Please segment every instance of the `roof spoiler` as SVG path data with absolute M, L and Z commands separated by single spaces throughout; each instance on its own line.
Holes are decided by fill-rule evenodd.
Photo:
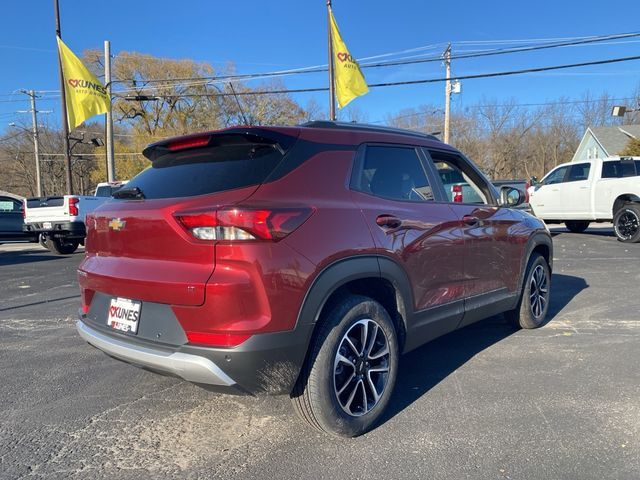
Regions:
M 215 146 L 251 144 L 269 144 L 273 145 L 284 154 L 296 142 L 300 130 L 288 129 L 286 134 L 276 130 L 250 127 L 251 128 L 233 128 L 190 135 L 186 136 L 169 138 L 149 145 L 142 152 L 145 157 L 153 162 L 167 153 L 196 148 Z

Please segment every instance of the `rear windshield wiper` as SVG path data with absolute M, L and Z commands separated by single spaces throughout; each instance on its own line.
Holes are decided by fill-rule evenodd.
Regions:
M 112 198 L 125 198 L 144 199 L 145 196 L 141 189 L 137 187 L 133 187 L 129 188 L 122 188 L 113 193 Z

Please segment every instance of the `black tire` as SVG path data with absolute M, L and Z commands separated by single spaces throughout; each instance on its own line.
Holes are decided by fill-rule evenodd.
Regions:
M 77 249 L 79 245 L 79 240 L 68 240 L 57 238 L 48 238 L 46 242 L 48 249 L 54 253 L 58 255 L 68 255 L 74 253 Z
M 619 241 L 626 243 L 635 243 L 640 242 L 640 204 L 636 203 L 627 203 L 615 213 L 613 221 L 614 231 Z
M 588 221 L 566 221 L 565 223 L 566 227 L 570 232 L 577 233 L 581 233 L 585 231 L 591 223 Z
M 395 326 L 388 313 L 379 303 L 368 297 L 354 295 L 347 297 L 322 318 L 315 336 L 311 343 L 309 353 L 291 397 L 295 410 L 304 421 L 323 432 L 342 437 L 354 437 L 364 434 L 376 425 L 388 404 L 396 381 L 399 358 L 399 350 Z M 366 324 L 367 342 L 359 341 L 365 329 Z
M 550 270 L 547 262 L 543 256 L 535 252 L 529 260 L 519 301 L 515 309 L 505 312 L 504 315 L 508 322 L 518 328 L 532 329 L 537 328 L 543 325 L 549 308 L 551 280 Z
M 38 236 L 38 242 L 42 247 L 48 249 L 46 250 L 51 250 L 51 248 L 48 242 L 48 237 L 45 236 L 41 234 L 41 235 Z

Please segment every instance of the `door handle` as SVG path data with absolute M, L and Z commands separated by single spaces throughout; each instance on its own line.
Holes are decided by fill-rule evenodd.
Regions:
M 388 215 L 384 214 L 377 216 L 376 221 L 377 225 L 381 227 L 385 227 L 394 229 L 400 227 L 403 221 L 392 215 Z
M 466 225 L 473 226 L 477 225 L 479 221 L 478 217 L 471 215 L 463 215 L 462 220 Z

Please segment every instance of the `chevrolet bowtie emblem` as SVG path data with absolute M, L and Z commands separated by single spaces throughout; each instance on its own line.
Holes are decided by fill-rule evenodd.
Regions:
M 111 229 L 115 231 L 119 231 L 123 229 L 125 226 L 126 222 L 122 220 L 119 218 L 114 218 L 109 221 L 108 226 Z

